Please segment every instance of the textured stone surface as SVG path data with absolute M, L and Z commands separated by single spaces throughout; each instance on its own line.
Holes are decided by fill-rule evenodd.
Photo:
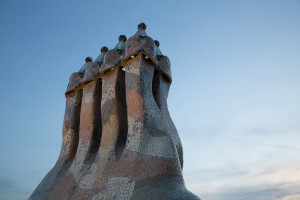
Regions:
M 55 165 L 42 181 L 31 196 L 30 199 L 50 199 L 51 194 L 54 189 L 64 176 L 73 162 L 77 149 L 79 138 L 79 123 L 82 98 L 82 90 L 76 90 L 70 94 L 66 99 L 66 106 L 64 119 L 63 130 L 63 140 L 60 154 L 58 160 Z
M 81 200 L 89 199 L 96 200 L 171 200 L 175 199 L 186 200 L 200 199 L 185 188 L 182 172 L 183 164 L 183 154 L 181 142 L 177 131 L 168 111 L 167 100 L 171 81 L 170 60 L 159 51 L 159 42 L 154 40 L 145 33 L 146 24 L 139 24 L 137 33 L 127 41 L 124 35 L 119 37 L 119 42 L 114 49 L 108 51 L 107 47 L 102 48 L 101 53 L 95 61 L 91 60 L 84 65 L 84 69 L 71 75 L 66 94 L 66 107 L 63 130 L 63 143 L 58 161 L 29 198 L 31 200 Z

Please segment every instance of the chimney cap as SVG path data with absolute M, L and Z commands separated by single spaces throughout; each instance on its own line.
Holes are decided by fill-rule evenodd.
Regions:
M 123 41 L 126 42 L 127 38 L 125 35 L 120 35 L 119 37 L 119 41 Z
M 107 52 L 108 51 L 108 47 L 104 46 L 101 48 L 101 52 L 104 53 L 102 52 Z
M 138 24 L 138 29 L 142 29 L 146 30 L 146 24 L 142 22 Z
M 89 56 L 85 58 L 85 62 L 88 63 L 89 62 L 93 62 L 93 58 Z

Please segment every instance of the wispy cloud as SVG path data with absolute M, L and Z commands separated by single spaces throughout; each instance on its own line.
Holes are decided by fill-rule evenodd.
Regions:
M 222 191 L 214 194 L 208 199 L 215 200 L 229 200 L 227 199 L 234 200 L 271 200 L 269 199 L 276 200 L 295 200 L 300 198 L 300 193 L 299 189 L 300 187 L 300 183 L 298 182 L 288 182 L 290 183 L 262 185 L 251 187 L 245 187 L 227 188 L 226 191 Z
M 189 137 L 183 138 L 183 144 L 189 152 L 185 151 L 185 163 L 184 172 L 187 188 L 198 195 L 205 200 L 300 200 L 300 161 L 299 148 L 295 147 L 296 141 L 300 139 L 295 133 L 299 132 L 298 126 L 283 133 L 257 127 L 242 127 L 231 128 L 223 127 L 219 127 L 220 132 L 214 133 L 208 130 L 202 129 L 201 137 L 201 141 L 197 140 L 197 134 L 189 134 Z M 206 133 L 209 136 L 205 137 Z
M 275 144 L 274 144 L 260 143 L 262 144 L 260 145 L 273 146 L 271 147 L 281 148 L 293 150 L 298 151 L 300 152 L 300 148 L 298 148 L 290 146 Z

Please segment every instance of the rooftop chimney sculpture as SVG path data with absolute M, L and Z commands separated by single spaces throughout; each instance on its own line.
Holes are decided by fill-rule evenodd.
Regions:
M 119 36 L 119 41 L 115 48 L 110 50 L 106 47 L 101 47 L 101 54 L 94 60 L 90 57 L 86 57 L 86 62 L 79 71 L 72 74 L 65 94 L 66 98 L 66 105 L 63 128 L 63 140 L 60 155 L 55 165 L 38 186 L 29 199 L 34 200 L 130 200 L 196 200 L 200 199 L 186 189 L 182 175 L 183 161 L 183 154 L 181 142 L 174 124 L 170 116 L 167 105 L 167 100 L 169 89 L 172 79 L 169 59 L 160 52 L 159 42 L 146 35 L 146 27 L 145 23 L 139 23 L 137 33 L 128 39 L 123 35 Z

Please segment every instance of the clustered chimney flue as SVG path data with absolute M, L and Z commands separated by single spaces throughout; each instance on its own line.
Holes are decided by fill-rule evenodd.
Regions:
M 156 199 L 167 200 L 201 200 L 196 196 L 188 191 L 185 186 L 182 173 L 183 163 L 183 154 L 181 142 L 178 133 L 169 113 L 167 103 L 167 98 L 172 80 L 170 59 L 161 53 L 159 41 L 147 36 L 145 23 L 140 23 L 136 34 L 127 39 L 126 35 L 120 35 L 116 47 L 109 50 L 105 45 L 101 49 L 101 54 L 94 60 L 90 57 L 86 57 L 85 62 L 79 71 L 71 74 L 65 95 L 66 99 L 66 106 L 63 127 L 63 140 L 60 154 L 58 160 L 53 168 L 46 176 L 30 197 L 29 200 L 57 200 L 61 199 L 76 200 L 121 200 L 125 199 L 136 200 L 152 200 Z

